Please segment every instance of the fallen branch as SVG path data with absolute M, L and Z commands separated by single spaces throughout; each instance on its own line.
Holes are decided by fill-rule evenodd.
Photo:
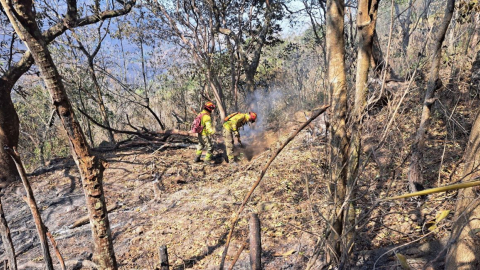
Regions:
M 55 251 L 56 256 L 60 263 L 61 267 L 62 270 L 66 270 L 65 264 L 62 256 L 59 250 L 56 242 L 52 234 L 47 229 L 47 233 L 46 231 L 47 236 L 49 239 Z
M 143 132 L 123 130 L 116 129 L 114 128 L 108 127 L 98 122 L 89 115 L 84 112 L 80 109 L 76 109 L 82 114 L 90 121 L 94 124 L 104 129 L 111 131 L 115 133 L 135 135 L 146 139 L 151 140 L 159 139 L 163 141 L 172 135 L 178 135 L 190 137 L 197 137 L 196 133 L 190 133 L 189 131 L 185 131 L 176 129 L 166 130 L 162 132 L 147 131 Z
M 233 268 L 238 260 L 241 254 L 247 245 L 247 242 L 243 242 L 243 243 L 237 252 L 234 258 L 233 259 L 231 266 L 230 265 L 229 270 L 233 270 Z
M 273 161 L 289 142 L 293 140 L 297 134 L 301 131 L 320 115 L 327 110 L 330 105 L 326 105 L 313 111 L 319 110 L 315 113 L 311 115 L 313 116 L 307 121 L 282 144 L 276 151 L 272 156 L 261 172 L 257 180 L 253 185 L 248 193 L 245 197 L 242 203 L 234 217 L 231 223 L 232 223 L 230 231 L 228 235 L 227 239 L 223 253 L 219 269 L 223 270 L 226 256 L 233 232 L 238 221 L 239 217 L 241 213 L 244 209 L 246 204 L 249 200 L 254 191 L 261 181 L 267 170 Z
M 89 223 L 89 217 L 90 216 L 86 215 L 85 216 L 78 219 L 70 226 L 69 225 L 69 229 L 71 229 L 76 228 Z M 107 213 L 108 213 L 120 207 L 121 205 L 117 203 L 113 204 L 115 205 L 111 205 L 107 207 Z
M 469 182 L 457 184 L 446 186 L 428 189 L 416 192 L 406 194 L 398 196 L 390 197 L 380 200 L 381 201 L 393 200 L 411 197 L 418 196 L 422 196 L 430 194 L 442 192 L 455 190 L 467 188 L 476 186 L 480 186 L 480 181 L 472 181 L 474 182 Z
M 124 130 L 119 130 L 114 128 L 108 127 L 98 122 L 89 115 L 80 109 L 78 108 L 76 109 L 82 114 L 90 121 L 94 124 L 106 130 L 121 134 L 125 134 L 136 135 L 143 138 L 149 139 L 153 138 L 151 134 L 147 134 L 140 132 Z
M 195 148 L 195 146 L 194 144 L 178 143 L 166 143 L 153 152 L 152 152 L 151 156 L 152 155 L 161 150 L 167 148 Z

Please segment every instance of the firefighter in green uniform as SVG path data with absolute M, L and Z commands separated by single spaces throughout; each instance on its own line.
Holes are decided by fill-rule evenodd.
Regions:
M 242 144 L 241 143 L 239 131 L 238 129 L 244 125 L 249 122 L 254 123 L 257 117 L 257 114 L 253 112 L 245 113 L 237 113 L 239 112 L 228 115 L 225 119 L 223 126 L 223 135 L 225 143 L 228 161 L 234 165 L 236 164 L 234 158 L 233 152 L 234 146 L 234 140 L 233 135 L 237 138 L 238 143 Z
M 213 156 L 213 145 L 212 138 L 215 133 L 215 129 L 212 123 L 211 118 L 211 114 L 215 109 L 216 105 L 211 102 L 206 102 L 203 109 L 197 117 L 201 117 L 201 125 L 203 129 L 198 135 L 199 142 L 196 149 L 196 153 L 195 162 L 200 162 L 201 160 L 202 151 L 205 149 L 207 152 L 205 156 L 204 162 L 211 165 Z

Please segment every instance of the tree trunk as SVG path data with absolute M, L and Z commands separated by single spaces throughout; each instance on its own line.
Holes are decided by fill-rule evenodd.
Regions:
M 432 58 L 432 62 L 429 79 L 427 85 L 427 89 L 424 100 L 420 124 L 416 134 L 415 140 L 412 146 L 412 151 L 411 162 L 409 168 L 408 178 L 410 190 L 412 192 L 418 191 L 418 187 L 423 186 L 423 178 L 421 173 L 421 169 L 423 161 L 423 156 L 425 140 L 425 135 L 428 129 L 430 120 L 431 108 L 435 101 L 434 95 L 437 89 L 440 88 L 442 83 L 439 77 L 439 73 L 442 50 L 442 45 L 453 14 L 454 8 L 455 0 L 447 0 L 447 4 L 445 10 L 445 14 L 436 36 L 434 53 Z
M 376 0 L 371 1 L 367 0 L 360 0 L 358 3 L 357 24 L 359 36 L 358 37 L 358 48 L 355 99 L 352 117 L 352 128 L 348 159 L 347 194 L 350 194 L 350 198 L 354 198 L 355 181 L 357 177 L 361 151 L 362 120 L 367 102 L 367 94 L 368 90 L 367 85 L 368 75 L 372 56 L 373 38 L 375 30 L 377 16 L 378 4 Z M 354 242 L 354 236 L 355 210 L 353 202 L 347 209 L 345 225 L 344 226 L 348 231 L 346 246 L 351 247 Z
M 413 0 L 410 0 L 408 4 L 407 10 L 407 14 L 406 14 L 404 19 L 400 19 L 400 24 L 402 31 L 402 47 L 405 55 L 407 55 L 407 52 L 409 44 L 411 34 L 410 31 L 410 27 L 412 22 L 411 19 L 412 10 L 414 7 L 412 4 Z M 398 3 L 395 3 L 395 8 L 397 16 L 400 17 L 401 13 L 399 9 Z
M 478 97 L 480 94 L 480 49 L 478 52 L 477 50 L 475 61 L 472 63 L 471 74 L 470 89 L 469 89 L 472 94 Z
M 4 147 L 8 149 L 10 157 L 14 160 L 18 172 L 20 176 L 26 192 L 25 202 L 29 205 L 35 224 L 40 242 L 41 247 L 45 263 L 48 270 L 52 270 L 54 269 L 52 260 L 49 249 L 47 234 L 48 229 L 47 229 L 42 220 L 41 215 L 34 197 L 33 191 L 29 182 L 27 178 L 25 170 L 22 162 L 18 153 L 15 148 Z
M 449 249 L 446 259 L 446 270 L 461 269 L 480 269 L 480 258 L 477 257 L 480 252 L 480 243 L 477 231 L 480 230 L 480 203 L 478 200 L 478 189 L 472 188 L 459 190 L 455 213 L 456 222 L 452 227 L 452 232 L 449 242 L 453 244 Z M 463 173 L 464 177 L 464 182 L 472 181 L 480 176 L 479 168 L 480 164 L 480 111 L 472 128 L 464 157 L 466 162 Z M 476 59 L 472 65 L 471 86 L 477 88 L 476 91 L 479 91 L 480 75 L 480 49 L 477 53 Z
M 107 109 L 106 109 L 100 85 L 98 81 L 95 73 L 93 60 L 91 56 L 87 56 L 89 59 L 89 69 L 91 76 L 92 80 L 94 83 L 96 91 L 97 97 L 97 103 L 99 107 L 102 118 L 103 124 L 108 127 L 111 128 L 110 121 L 109 121 Z M 109 141 L 112 145 L 116 143 L 115 142 L 114 136 L 112 131 L 107 129 L 106 131 L 108 136 Z
M 375 77 L 382 79 L 382 70 L 387 68 L 387 72 L 385 80 L 386 82 L 391 81 L 400 81 L 400 80 L 391 67 L 385 60 L 380 43 L 376 30 L 374 30 L 372 43 L 373 49 L 372 51 L 370 64 L 374 73 Z
M 454 220 L 458 220 L 453 225 L 449 243 L 452 243 L 448 251 L 446 259 L 446 265 L 445 269 L 450 270 L 473 270 L 480 269 L 480 240 L 478 236 L 480 229 L 480 202 L 478 199 L 478 188 L 467 188 L 459 191 L 455 212 L 455 216 Z M 463 173 L 464 177 L 464 182 L 468 182 L 480 177 L 479 167 L 480 165 L 480 113 L 479 113 L 472 128 L 465 154 L 464 159 L 466 161 Z
M 50 93 L 53 103 L 65 129 L 68 135 L 73 155 L 79 169 L 86 198 L 87 208 L 89 213 L 95 249 L 94 259 L 101 269 L 116 269 L 117 265 L 114 253 L 102 182 L 103 178 L 104 162 L 91 153 L 81 128 L 75 117 L 74 112 L 65 90 L 63 83 L 50 54 L 45 41 L 37 25 L 33 11 L 33 5 L 32 0 L 21 0 L 15 1 L 14 6 L 19 24 L 15 21 L 9 7 L 4 0 L 2 0 L 2 4 L 9 17 L 10 21 L 15 27 L 16 32 L 22 39 L 32 53 L 34 59 L 40 70 L 46 86 Z
M 18 147 L 19 131 L 19 119 L 10 96 L 10 91 L 12 88 L 11 81 L 3 76 L 0 80 L 0 187 L 4 187 L 15 180 L 18 175 L 14 162 L 3 148 L 4 145 L 12 146 Z
M 20 77 L 29 70 L 34 61 L 30 52 L 31 51 L 27 51 L 18 62 L 7 70 L 0 79 L 0 186 L 4 186 L 9 182 L 13 181 L 18 174 L 15 165 L 7 153 L 3 150 L 3 145 L 7 145 L 11 147 L 17 146 L 19 137 L 19 123 L 18 116 L 13 105 L 10 94 L 13 87 Z M 130 1 L 126 2 L 122 9 L 114 10 L 108 10 L 98 14 L 77 19 L 77 12 L 76 1 L 68 1 L 68 8 L 65 20 L 58 23 L 52 26 L 42 34 L 47 44 L 66 31 L 69 27 L 73 28 L 95 23 L 102 20 L 123 15 L 129 12 L 135 3 L 135 1 Z
M 254 80 L 256 69 L 254 70 L 245 70 L 246 87 L 248 95 L 247 98 L 246 102 L 249 106 L 250 111 L 251 110 L 255 110 L 258 108 L 257 101 L 255 97 L 255 80 Z
M 236 65 L 235 56 L 235 52 L 232 44 L 230 40 L 227 39 L 226 42 L 229 54 L 230 64 L 230 68 L 231 88 L 231 93 L 234 99 L 234 111 L 238 111 L 238 99 L 237 95 L 238 83 Z
M 215 75 L 212 67 L 208 64 L 207 65 L 207 73 L 206 71 L 207 78 L 209 82 L 216 100 L 216 105 L 219 111 L 221 119 L 225 119 L 226 115 L 227 117 L 226 110 L 224 100 L 223 92 L 222 88 Z
M 344 219 L 344 215 L 342 205 L 344 201 L 346 192 L 346 182 L 347 172 L 346 168 L 348 155 L 348 142 L 346 130 L 347 94 L 346 84 L 345 63 L 344 21 L 344 0 L 327 0 L 326 40 L 328 68 L 328 79 L 332 110 L 330 139 L 331 147 L 331 176 L 329 189 L 333 202 L 333 216 L 330 221 L 335 232 L 330 232 L 328 242 L 333 249 L 328 251 L 329 256 L 328 261 L 332 264 L 336 263 L 333 258 L 341 258 L 341 253 L 347 250 L 342 250 L 340 244 Z

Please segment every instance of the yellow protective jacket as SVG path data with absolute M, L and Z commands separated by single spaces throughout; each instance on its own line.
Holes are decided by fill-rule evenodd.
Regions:
M 203 110 L 202 109 L 201 114 L 203 114 L 201 121 L 202 128 L 203 127 L 204 127 L 202 132 L 201 135 L 204 136 L 209 136 L 215 134 L 215 130 L 211 120 L 210 112 Z
M 229 119 L 228 121 L 224 122 L 223 126 L 224 128 L 232 131 L 237 138 L 241 137 L 240 136 L 238 130 L 241 127 L 247 123 L 250 119 L 250 115 L 247 113 L 238 113 Z

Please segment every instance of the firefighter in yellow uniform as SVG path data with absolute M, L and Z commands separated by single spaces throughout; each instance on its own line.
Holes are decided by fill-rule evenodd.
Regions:
M 223 135 L 225 143 L 228 161 L 230 163 L 235 164 L 233 152 L 234 146 L 234 135 L 237 139 L 238 143 L 242 144 L 241 143 L 239 131 L 239 128 L 243 126 L 248 122 L 255 123 L 257 116 L 257 114 L 253 112 L 247 113 L 235 113 L 231 114 L 224 119 L 225 121 L 223 125 Z
M 195 162 L 200 162 L 202 153 L 204 149 L 207 151 L 204 161 L 207 164 L 211 164 L 213 156 L 213 145 L 212 138 L 215 133 L 214 124 L 213 126 L 211 118 L 211 114 L 215 109 L 215 105 L 211 102 L 206 102 L 203 109 L 199 115 L 202 114 L 201 119 L 201 125 L 203 128 L 202 132 L 198 134 L 199 142 L 196 149 L 196 153 Z

